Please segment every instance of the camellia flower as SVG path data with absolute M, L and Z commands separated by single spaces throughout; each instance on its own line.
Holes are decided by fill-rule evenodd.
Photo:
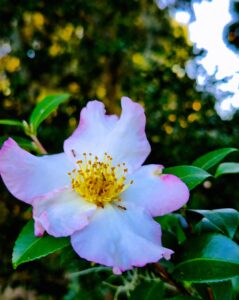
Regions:
M 10 192 L 17 198 L 32 205 L 35 224 L 35 236 L 42 236 L 45 232 L 55 237 L 63 237 L 70 236 L 72 246 L 79 256 L 93 262 L 112 267 L 115 274 L 119 274 L 123 271 L 131 269 L 135 266 L 143 266 L 148 263 L 157 261 L 162 258 L 169 259 L 173 251 L 162 246 L 161 241 L 161 226 L 152 218 L 169 213 L 182 207 L 187 201 L 189 197 L 189 192 L 186 186 L 180 179 L 173 175 L 162 174 L 163 167 L 159 165 L 142 165 L 150 152 L 150 146 L 145 134 L 145 115 L 142 107 L 128 98 L 122 97 L 122 113 L 119 119 L 116 115 L 105 115 L 105 109 L 103 103 L 91 100 L 81 112 L 79 125 L 72 135 L 64 143 L 64 153 L 53 155 L 35 156 L 20 148 L 14 140 L 10 138 L 5 142 L 0 152 L 0 172 L 3 180 Z

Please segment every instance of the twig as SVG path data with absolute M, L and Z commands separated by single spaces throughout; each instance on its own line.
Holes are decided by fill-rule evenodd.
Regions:
M 163 266 L 158 263 L 155 263 L 153 264 L 155 268 L 159 274 L 161 278 L 169 284 L 175 287 L 179 292 L 187 295 L 191 295 L 188 290 L 184 287 L 180 285 L 175 281 L 173 280 L 169 274 L 164 268 Z
M 212 290 L 210 287 L 207 287 L 207 289 L 209 297 L 210 300 L 214 300 L 214 298 Z
M 47 154 L 47 152 L 43 146 L 38 139 L 37 136 L 33 135 L 29 136 L 31 137 L 40 154 Z

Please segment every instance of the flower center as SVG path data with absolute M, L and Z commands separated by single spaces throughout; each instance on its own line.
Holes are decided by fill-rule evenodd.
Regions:
M 112 157 L 106 153 L 105 153 L 102 161 L 99 161 L 97 156 L 93 157 L 91 153 L 87 154 L 83 152 L 83 160 L 77 161 L 78 168 L 72 170 L 72 172 L 68 173 L 71 179 L 72 188 L 78 193 L 86 200 L 97 205 L 98 206 L 103 208 L 105 204 L 114 202 L 115 201 L 121 201 L 119 195 L 131 185 L 133 181 L 126 183 L 126 175 L 128 170 L 125 166 L 125 163 L 119 164 L 115 166 L 112 165 Z

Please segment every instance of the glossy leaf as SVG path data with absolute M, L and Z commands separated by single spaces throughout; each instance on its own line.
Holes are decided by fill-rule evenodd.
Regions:
M 32 113 L 30 117 L 30 126 L 32 127 L 33 133 L 35 133 L 40 124 L 55 110 L 56 110 L 59 105 L 67 100 L 70 96 L 70 94 L 58 94 L 56 95 L 50 95 L 44 98 L 35 108 Z
M 185 219 L 179 214 L 168 214 L 168 215 L 157 217 L 154 219 L 161 225 L 163 232 L 167 231 L 176 236 L 178 243 L 182 243 L 186 238 L 186 236 L 182 228 L 182 224 L 185 224 L 183 225 L 187 226 Z
M 178 166 L 166 168 L 163 171 L 163 173 L 169 174 L 173 174 L 181 178 L 188 187 L 191 190 L 200 184 L 206 179 L 212 175 L 200 168 L 193 166 L 189 166 L 185 165 L 183 166 Z
M 199 298 L 195 298 L 195 297 L 183 295 L 180 295 L 172 298 L 168 298 L 165 300 L 199 300 Z
M 232 282 L 233 289 L 235 292 L 236 293 L 239 295 L 239 274 L 238 276 L 234 278 L 231 280 Z
M 216 150 L 215 150 L 208 153 L 196 159 L 193 163 L 193 165 L 201 168 L 207 171 L 208 170 L 212 167 L 219 163 L 228 155 L 233 152 L 238 151 L 238 149 L 234 148 L 224 148 Z
M 177 258 L 178 263 L 175 267 L 173 275 L 176 279 L 181 280 L 200 283 L 209 282 L 216 282 L 230 279 L 238 275 L 239 269 L 239 246 L 232 240 L 220 234 L 204 234 L 204 235 L 191 238 L 185 244 L 182 248 L 181 255 Z
M 231 238 L 233 238 L 236 231 L 239 225 L 239 212 L 234 209 L 228 208 L 224 209 L 206 210 L 188 210 L 190 211 L 199 214 L 209 221 L 209 225 L 210 223 L 216 229 L 227 235 Z
M 32 219 L 25 226 L 16 240 L 15 245 L 13 251 L 12 261 L 14 268 L 15 268 L 21 264 L 27 262 L 44 257 L 51 253 L 53 253 L 69 245 L 69 238 L 55 238 L 50 236 L 46 236 L 39 238 L 40 237 L 35 237 L 34 232 L 34 224 Z
M 219 165 L 216 171 L 215 176 L 216 177 L 218 177 L 222 175 L 227 174 L 239 173 L 239 163 L 233 163 L 229 162 L 227 163 L 223 163 Z
M 21 121 L 9 119 L 0 119 L 0 125 L 16 126 L 22 127 L 23 125 L 23 123 Z
M 211 286 L 213 294 L 213 299 L 216 300 L 232 300 L 233 298 L 233 291 L 232 282 L 230 281 L 227 281 L 223 282 L 215 283 L 211 284 Z
M 155 299 L 159 300 L 164 299 L 163 296 L 164 292 L 163 283 L 160 281 L 155 281 L 151 280 L 153 281 L 147 281 L 141 282 L 141 284 L 137 286 L 135 290 L 131 293 L 130 300 L 155 300 Z

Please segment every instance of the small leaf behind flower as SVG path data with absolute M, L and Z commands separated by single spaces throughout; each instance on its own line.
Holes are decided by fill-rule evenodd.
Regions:
M 205 154 L 206 155 L 201 156 L 195 160 L 192 164 L 195 166 L 199 167 L 207 171 L 208 170 L 220 162 L 228 155 L 233 152 L 238 151 L 238 149 L 234 148 L 223 148 L 221 149 L 215 150 Z
M 224 208 L 226 209 L 205 210 L 188 210 L 189 213 L 192 212 L 200 215 L 204 217 L 213 226 L 219 231 L 226 235 L 227 235 L 231 238 L 233 238 L 239 225 L 239 212 L 234 209 L 228 208 Z
M 184 165 L 182 166 L 169 167 L 164 169 L 163 168 L 163 173 L 176 175 L 177 176 L 187 185 L 190 190 L 191 190 L 200 184 L 206 179 L 212 175 L 200 168 L 193 166 Z
M 51 236 L 46 236 L 39 238 L 34 235 L 34 223 L 31 219 L 25 226 L 18 237 L 16 241 L 14 246 L 12 259 L 13 267 L 17 268 L 20 264 L 38 259 L 48 255 L 57 251 L 69 245 L 69 238 L 55 238 Z
M 163 230 L 163 231 L 167 231 L 176 236 L 178 243 L 180 244 L 185 241 L 186 237 L 186 236 L 182 228 L 182 223 L 186 224 L 186 220 L 179 214 L 168 214 L 163 216 L 157 217 L 155 219 L 161 226 Z
M 33 133 L 34 134 L 35 134 L 37 129 L 42 122 L 43 121 L 62 103 L 66 101 L 70 96 L 70 94 L 58 94 L 56 95 L 50 95 L 44 98 L 34 109 L 30 117 L 30 126 L 32 127 Z
M 153 281 L 144 281 L 139 284 L 131 294 L 129 298 L 131 300 L 156 300 L 154 299 L 160 300 L 162 299 L 163 300 L 164 287 L 162 281 L 155 281 L 151 280 Z
M 227 162 L 229 163 L 223 163 L 219 165 L 216 171 L 215 176 L 216 177 L 218 177 L 224 174 L 228 174 L 239 173 L 239 163 Z
M 235 299 L 233 296 L 234 293 L 233 292 L 232 282 L 230 281 L 224 281 L 226 282 L 215 283 L 211 284 L 212 292 L 213 290 L 213 295 L 215 300 L 231 300 Z
M 21 121 L 9 119 L 1 119 L 0 121 L 0 125 L 16 126 L 23 127 L 23 123 Z
M 165 300 L 199 300 L 201 299 L 197 298 L 190 296 L 184 295 L 180 295 L 172 298 L 168 298 Z
M 173 275 L 176 279 L 198 283 L 203 283 L 225 281 L 237 276 L 239 271 L 239 246 L 233 241 L 224 235 L 218 234 L 204 234 L 204 235 L 193 237 L 186 242 L 182 248 L 181 254 L 177 259 L 178 263 L 175 267 Z

